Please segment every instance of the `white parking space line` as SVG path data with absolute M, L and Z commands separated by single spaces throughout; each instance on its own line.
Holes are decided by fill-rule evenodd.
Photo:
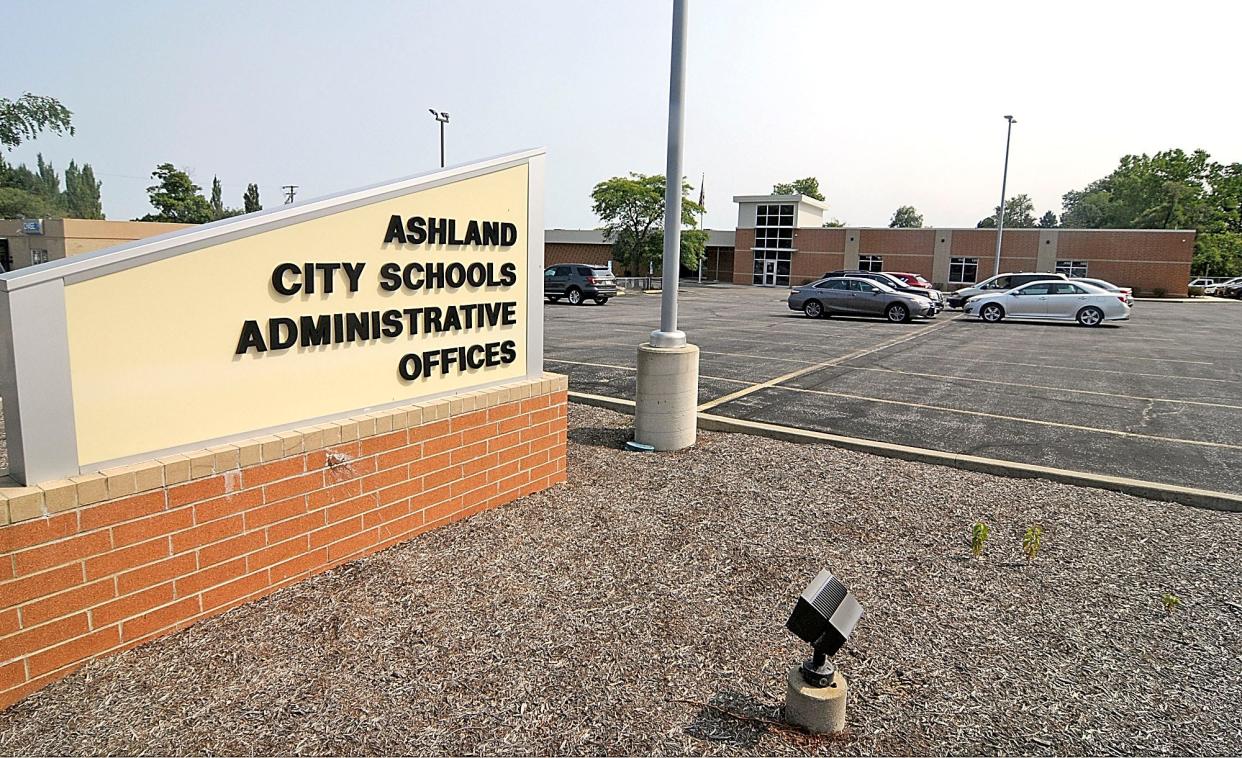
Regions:
M 1139 433 L 1036 419 L 960 409 L 944 406 L 885 399 L 846 393 L 782 386 L 770 388 L 779 391 L 785 391 L 835 397 L 866 402 L 901 406 L 977 417 L 990 418 L 1049 427 L 1071 429 L 1131 438 L 1137 438 L 1197 446 L 1226 449 L 1242 450 L 1242 445 L 1188 439 Z
M 715 351 L 704 350 L 700 349 L 700 354 L 745 358 L 767 361 L 771 361 L 807 365 L 815 364 L 815 361 L 787 358 L 781 358 L 773 356 Z M 577 349 L 590 348 L 594 346 L 609 346 L 630 347 L 636 350 L 638 346 L 631 343 L 611 342 L 593 340 L 588 342 L 568 343 L 561 343 L 557 348 Z
M 636 372 L 636 367 L 632 367 L 610 364 L 605 364 L 576 361 L 570 361 L 545 357 L 543 362 L 548 363 L 553 363 L 582 366 L 602 368 L 622 370 L 630 372 Z M 747 385 L 752 383 L 748 381 L 708 375 L 700 375 L 700 379 L 706 379 L 723 382 Z
M 1079 394 L 1137 400 L 1141 401 L 1200 406 L 1225 409 L 1242 410 L 1242 406 L 1223 403 L 1163 398 L 1074 389 L 1062 387 L 1015 382 L 983 379 L 956 375 L 946 375 L 886 368 L 854 366 L 841 364 L 837 368 L 849 370 L 890 373 L 935 379 L 967 382 L 1012 387 L 1047 390 Z
M 958 362 L 979 363 L 1009 366 L 1017 366 L 1050 369 L 1078 371 L 1158 378 L 1176 379 L 1188 381 L 1197 381 L 1234 384 L 1242 384 L 1240 380 L 1197 377 L 1182 375 L 1171 375 L 1118 370 L 1089 368 L 1074 366 L 1026 363 L 1002 360 L 995 360 L 954 357 L 953 360 Z
M 1163 358 L 1146 357 L 1131 355 L 1111 355 L 1092 349 L 1089 356 L 1094 359 L 1125 361 L 1138 360 L 1145 361 L 1168 362 L 1212 366 L 1217 364 L 1207 361 Z M 1003 352 L 999 349 L 985 349 L 977 352 L 984 354 Z M 1026 349 L 1036 347 L 1029 342 L 1025 344 Z
M 872 354 L 912 340 L 929 333 L 946 327 L 953 322 L 955 319 L 931 324 L 904 335 L 873 346 L 842 355 L 826 361 L 806 367 L 721 397 L 703 404 L 697 408 L 701 412 L 745 396 L 766 388 L 771 387 L 812 372 Z

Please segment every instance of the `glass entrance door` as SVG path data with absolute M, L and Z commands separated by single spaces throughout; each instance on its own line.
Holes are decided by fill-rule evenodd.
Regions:
M 777 265 L 778 261 L 774 260 L 765 260 L 764 265 L 763 286 L 776 286 L 777 282 Z

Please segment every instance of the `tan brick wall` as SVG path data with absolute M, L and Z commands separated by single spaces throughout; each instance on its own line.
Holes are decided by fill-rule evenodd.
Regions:
M 85 662 L 160 637 L 333 567 L 399 543 L 425 532 L 566 480 L 566 380 L 548 373 L 543 378 L 354 418 L 39 487 L 0 487 L 0 709 L 72 671 Z
M 931 229 L 860 229 L 859 250 L 860 255 L 893 255 L 932 256 L 936 240 L 935 231 Z
M 577 243 L 545 243 L 544 262 L 545 267 L 558 264 L 578 263 L 597 266 L 606 267 L 608 262 L 612 257 L 612 249 L 611 245 Z

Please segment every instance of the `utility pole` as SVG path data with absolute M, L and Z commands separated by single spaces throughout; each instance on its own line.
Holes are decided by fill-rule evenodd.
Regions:
M 646 449 L 669 452 L 691 446 L 696 442 L 699 348 L 687 343 L 686 334 L 678 329 L 678 283 L 680 268 L 680 236 L 682 209 L 682 175 L 687 9 L 690 0 L 673 0 L 666 177 L 662 293 L 660 328 L 651 333 L 649 342 L 638 346 L 634 442 Z
M 445 125 L 449 120 L 449 114 L 446 112 L 440 112 L 429 108 L 429 111 L 440 125 L 440 162 L 441 168 L 445 168 Z
M 704 230 L 705 198 L 705 171 L 701 176 L 699 201 L 700 211 L 700 229 Z M 706 255 L 706 241 L 703 253 L 699 258 L 698 273 L 698 283 L 702 285 L 703 277 L 703 260 Z
M 285 204 L 291 204 L 294 202 L 295 192 L 299 185 L 285 185 L 281 188 L 285 191 Z
M 1008 122 L 1001 197 L 1000 206 L 1000 211 L 998 215 L 994 269 L 994 274 L 1000 274 L 1001 249 L 1004 224 L 1004 216 L 1006 200 L 1007 171 L 1008 165 L 1012 127 L 1016 120 L 1012 115 L 1005 115 Z

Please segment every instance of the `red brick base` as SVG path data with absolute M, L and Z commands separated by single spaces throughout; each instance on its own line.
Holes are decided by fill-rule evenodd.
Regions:
M 71 509 L 0 526 L 0 709 L 74 670 L 88 660 L 152 640 L 333 567 L 409 539 L 422 533 L 566 480 L 566 395 L 563 377 L 548 377 L 474 394 L 470 402 L 444 401 L 364 417 L 355 439 L 319 447 L 283 436 L 280 452 L 250 466 L 213 448 L 214 467 L 187 481 Z

